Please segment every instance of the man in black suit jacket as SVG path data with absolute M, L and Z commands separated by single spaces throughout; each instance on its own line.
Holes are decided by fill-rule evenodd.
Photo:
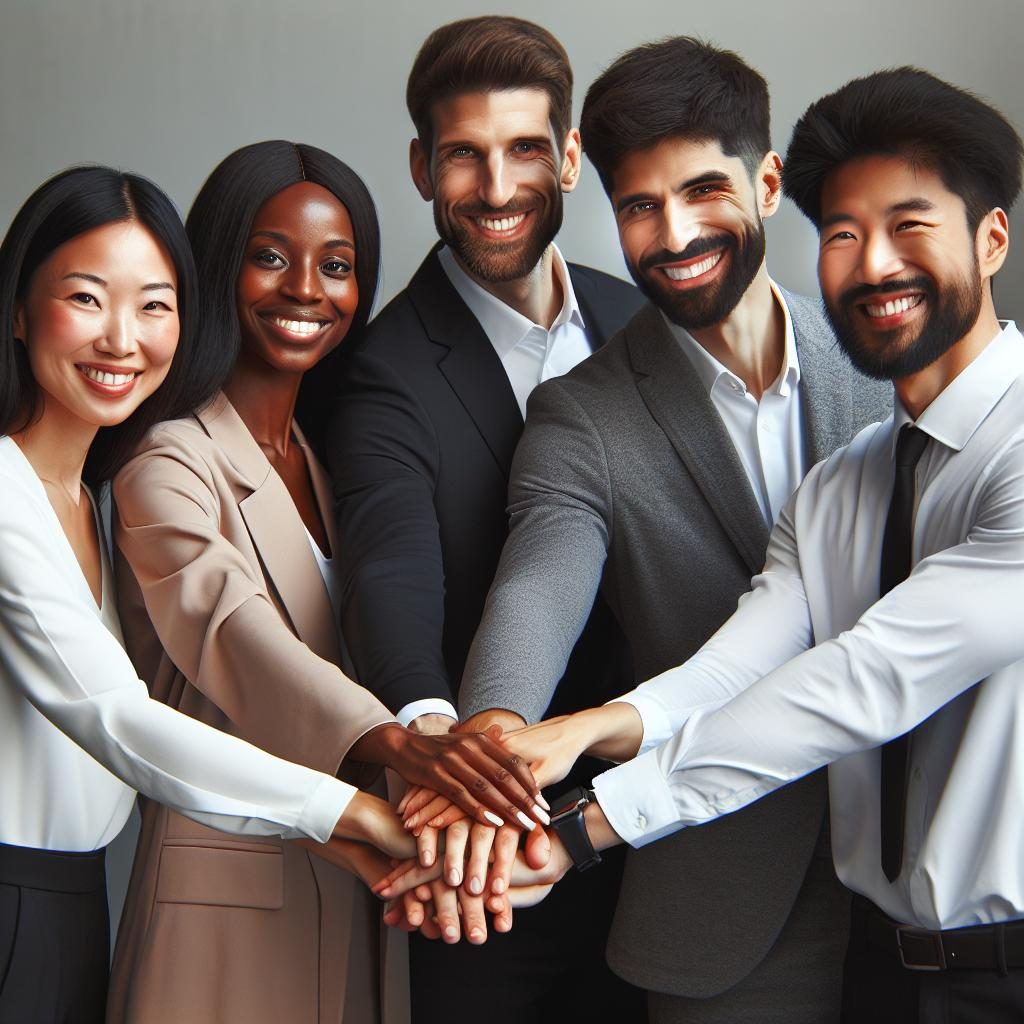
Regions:
M 506 490 L 513 452 L 522 430 L 526 394 L 541 380 L 565 371 L 613 335 L 643 303 L 637 290 L 603 273 L 565 263 L 552 241 L 561 223 L 562 193 L 573 189 L 580 169 L 579 133 L 571 129 L 571 73 L 565 51 L 545 30 L 519 19 L 487 17 L 446 25 L 427 38 L 410 75 L 407 98 L 418 135 L 411 147 L 412 178 L 424 199 L 431 201 L 442 244 L 431 252 L 403 292 L 374 320 L 363 343 L 348 356 L 325 451 L 336 489 L 342 581 L 342 629 L 357 678 L 414 730 L 449 730 L 463 668 L 507 531 Z M 639 1019 L 638 994 L 607 971 L 602 954 L 617 886 L 614 871 L 581 883 L 552 904 L 517 915 L 516 929 L 481 946 L 448 947 L 414 938 L 411 949 L 413 1020 L 476 1021 L 484 1011 L 492 1021 L 563 1020 L 582 1014 L 592 1019 Z M 606 607 L 599 607 L 578 646 L 552 710 L 573 710 L 620 693 L 631 681 L 624 644 Z M 583 973 L 591 980 L 591 1006 L 580 1004 L 574 981 Z

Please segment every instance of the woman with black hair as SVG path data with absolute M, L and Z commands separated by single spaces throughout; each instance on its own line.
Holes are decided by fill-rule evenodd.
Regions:
M 127 645 L 153 693 L 181 710 L 284 756 L 333 774 L 345 763 L 389 765 L 410 782 L 433 780 L 483 823 L 536 812 L 534 780 L 489 737 L 476 735 L 421 736 L 380 720 L 378 701 L 341 671 L 331 487 L 293 418 L 303 376 L 366 325 L 380 269 L 376 212 L 365 185 L 343 162 L 314 147 L 273 140 L 245 147 L 226 157 L 203 185 L 186 223 L 204 290 L 200 344 L 207 359 L 221 361 L 226 375 L 223 391 L 193 417 L 165 423 L 152 430 L 114 482 L 116 544 L 125 564 L 118 576 Z M 231 842 L 163 807 L 148 805 L 117 948 L 111 997 L 111 1020 L 291 1022 L 378 1022 L 400 1012 L 405 975 L 389 956 L 380 961 L 379 915 L 369 894 L 343 873 L 278 840 Z
M 102 167 L 74 168 L 46 182 L 23 204 L 0 249 L 0 802 L 0 1022 L 101 1021 L 104 1014 L 109 944 L 103 848 L 117 835 L 129 815 L 137 789 L 210 827 L 250 836 L 368 839 L 394 855 L 414 849 L 389 805 L 328 775 L 288 763 L 150 699 L 121 645 L 111 574 L 94 499 L 82 480 L 87 460 L 94 480 L 114 472 L 153 422 L 182 414 L 203 398 L 206 385 L 194 359 L 195 273 L 186 235 L 170 201 L 150 181 Z M 375 879 L 388 863 L 368 845 L 332 843 L 332 859 Z M 390 720 L 382 706 L 376 718 Z

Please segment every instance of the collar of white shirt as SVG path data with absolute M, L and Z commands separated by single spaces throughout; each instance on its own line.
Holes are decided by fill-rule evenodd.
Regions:
M 586 328 L 573 288 L 566 262 L 554 243 L 550 246 L 554 274 L 562 289 L 563 303 L 560 311 L 549 329 L 534 323 L 483 288 L 460 266 L 449 248 L 445 247 L 439 251 L 438 258 L 451 283 L 480 324 L 499 357 L 503 358 L 519 345 L 530 331 L 538 327 L 548 333 L 565 324 L 572 323 L 582 329 Z
M 698 376 L 709 395 L 717 382 L 721 379 L 735 390 L 746 392 L 746 384 L 711 354 L 684 328 L 674 323 L 662 313 L 669 330 L 681 345 L 693 364 Z M 784 356 L 779 375 L 768 389 L 785 398 L 799 385 L 800 369 L 791 316 L 781 291 L 774 281 L 769 281 L 772 292 L 784 315 Z
M 915 425 L 937 441 L 956 451 L 961 450 L 1017 377 L 1024 371 L 1024 340 L 1013 321 L 1006 321 L 1001 331 L 963 371 L 950 382 L 921 414 Z M 897 397 L 894 410 L 893 451 L 901 427 L 913 420 Z

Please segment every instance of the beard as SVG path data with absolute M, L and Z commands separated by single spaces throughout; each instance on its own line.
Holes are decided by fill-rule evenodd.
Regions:
M 545 208 L 515 200 L 498 209 L 467 204 L 455 206 L 452 217 L 448 218 L 438 202 L 434 203 L 435 226 L 439 236 L 469 272 L 480 280 L 497 283 L 523 278 L 534 270 L 561 227 L 563 211 L 561 190 L 555 188 Z M 461 217 L 482 217 L 493 218 L 510 217 L 525 211 L 531 211 L 532 225 L 526 236 L 510 241 L 493 241 L 481 238 L 462 226 Z
M 972 273 L 951 283 L 940 292 L 933 278 L 922 276 L 876 286 L 860 285 L 845 291 L 834 304 L 826 300 L 826 309 L 838 339 L 854 366 L 866 375 L 878 379 L 894 380 L 920 372 L 943 355 L 967 334 L 977 321 L 983 299 L 983 287 L 978 266 L 975 260 Z M 869 297 L 915 290 L 923 295 L 928 308 L 925 321 L 883 332 L 870 331 L 862 322 L 865 315 L 858 306 L 858 301 Z
M 748 289 L 764 260 L 765 236 L 763 224 L 759 219 L 755 228 L 748 229 L 740 240 L 728 234 L 696 239 L 678 254 L 666 250 L 644 257 L 637 266 L 627 259 L 627 269 L 641 292 L 674 323 L 688 330 L 700 330 L 721 322 L 731 313 Z M 721 258 L 730 260 L 725 273 L 720 279 L 704 286 L 682 291 L 673 290 L 671 283 L 657 267 L 663 264 L 693 259 L 713 251 L 722 251 Z

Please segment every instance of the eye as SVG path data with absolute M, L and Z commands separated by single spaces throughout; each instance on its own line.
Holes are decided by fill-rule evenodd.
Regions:
M 268 268 L 276 268 L 285 266 L 286 262 L 283 257 L 272 250 L 268 249 L 263 249 L 254 253 L 252 257 L 254 262 Z
M 921 222 L 909 220 L 898 223 L 896 227 L 896 231 L 903 231 L 918 227 L 922 227 L 924 226 Z
M 855 240 L 855 236 L 849 231 L 843 230 L 834 233 L 828 237 L 822 236 L 822 245 L 837 241 L 844 241 Z
M 92 295 L 88 293 L 80 292 L 74 294 L 71 296 L 72 300 L 83 305 L 90 305 L 98 307 L 98 300 Z
M 350 273 L 352 269 L 351 263 L 339 257 L 333 257 L 324 261 L 321 265 L 321 269 L 326 273 L 336 275 L 342 275 Z
M 538 148 L 535 143 L 527 141 L 519 141 L 512 147 L 512 151 L 519 155 L 529 155 L 535 152 Z
M 657 204 L 653 201 L 646 200 L 639 201 L 629 205 L 626 210 L 627 215 L 632 216 L 650 212 L 656 209 Z
M 458 146 L 449 151 L 449 157 L 453 159 L 464 159 L 471 158 L 474 154 L 472 149 L 467 146 Z
M 706 184 L 698 186 L 691 190 L 690 196 L 697 199 L 704 198 L 717 194 L 720 190 L 720 186 L 713 184 Z
M 157 311 L 170 312 L 172 311 L 171 307 L 166 303 L 160 300 L 151 300 L 144 305 L 143 310 L 147 312 L 153 312 Z

